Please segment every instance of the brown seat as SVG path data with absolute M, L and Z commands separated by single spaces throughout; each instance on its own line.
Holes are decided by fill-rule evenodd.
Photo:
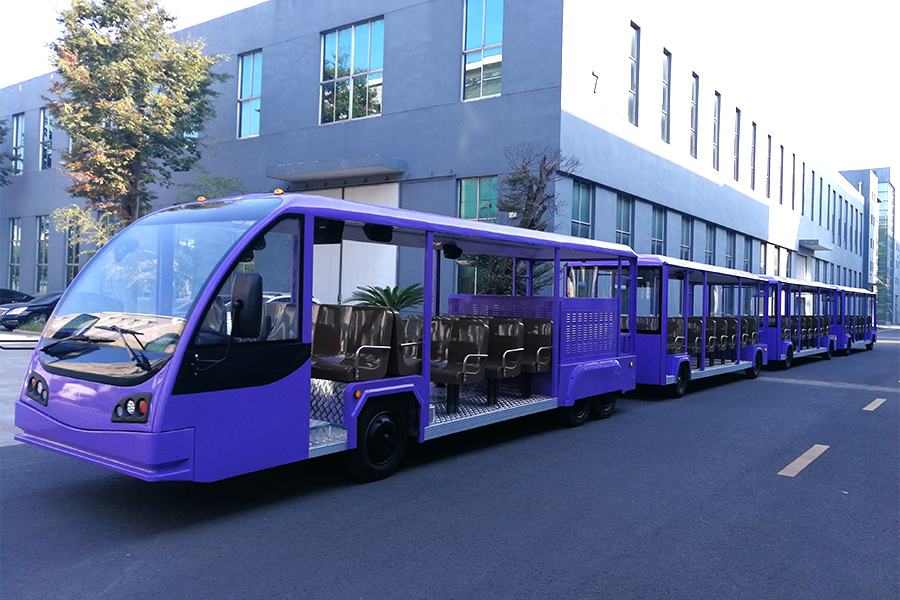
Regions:
M 391 339 L 393 331 L 393 312 L 389 309 L 378 307 L 331 305 L 319 305 L 314 308 L 314 322 L 312 336 L 312 377 L 347 382 L 385 378 L 388 369 Z
M 485 360 L 487 356 L 489 329 L 484 319 L 466 318 L 434 317 L 432 321 L 431 379 L 436 383 L 447 384 L 447 413 L 457 412 L 459 396 L 459 385 L 477 383 L 483 380 L 485 375 Z
M 684 321 L 683 317 L 669 317 L 667 320 L 667 354 L 679 354 L 685 352 Z
M 390 363 L 390 371 L 393 375 L 400 376 L 418 375 L 422 373 L 423 318 L 415 316 L 402 319 L 396 311 L 393 311 L 393 334 L 391 342 Z
M 297 335 L 297 305 L 293 303 L 270 302 L 263 305 L 264 309 L 263 316 L 263 326 L 261 330 L 260 340 L 277 341 L 296 339 Z
M 488 404 L 493 403 L 497 396 L 497 380 L 519 376 L 522 370 L 524 347 L 524 328 L 522 323 L 519 319 L 504 317 L 491 317 L 488 322 L 489 331 L 487 356 L 484 362 L 485 368 L 485 376 L 488 380 Z

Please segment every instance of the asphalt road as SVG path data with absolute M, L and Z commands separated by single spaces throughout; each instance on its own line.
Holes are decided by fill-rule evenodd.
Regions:
M 50 598 L 474 598 L 897 599 L 900 591 L 900 331 L 880 331 L 877 349 L 832 360 L 799 359 L 789 371 L 766 371 L 754 382 L 737 375 L 698 382 L 684 398 L 672 401 L 642 389 L 621 399 L 613 418 L 563 430 L 544 414 L 436 440 L 414 449 L 394 478 L 364 486 L 348 480 L 336 458 L 327 457 L 212 484 L 149 484 L 25 445 L 0 446 L 0 598 Z M 793 478 L 776 474 L 818 443 L 829 448 Z M 879 397 L 886 400 L 874 410 L 862 410 Z M 9 355 L 0 350 L 1 369 Z

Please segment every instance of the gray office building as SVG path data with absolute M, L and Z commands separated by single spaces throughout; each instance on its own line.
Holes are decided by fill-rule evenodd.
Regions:
M 217 115 L 202 132 L 208 145 L 200 164 L 212 176 L 237 178 L 248 192 L 302 191 L 467 218 L 497 219 L 496 200 L 510 169 L 507 150 L 522 144 L 559 150 L 581 164 L 551 185 L 559 200 L 553 227 L 559 232 L 628 244 L 641 253 L 657 253 L 746 270 L 873 289 L 881 281 L 875 245 L 881 223 L 880 169 L 846 178 L 769 127 L 753 106 L 743 104 L 704 63 L 704 49 L 645 7 L 587 1 L 485 0 L 376 0 L 372 2 L 272 0 L 175 33 L 176 38 L 204 38 L 207 51 L 228 57 L 216 69 L 232 77 L 218 86 Z M 67 196 L 58 158 L 69 142 L 63 131 L 55 131 L 43 104 L 52 73 L 0 89 L 0 116 L 11 130 L 1 151 L 12 153 L 19 174 L 0 193 L 0 285 L 31 292 L 64 288 L 80 267 L 77 253 L 48 220 L 54 208 L 80 202 Z M 181 188 L 158 189 L 158 207 L 174 204 Z M 403 270 L 396 257 L 379 277 L 394 278 Z M 472 275 L 462 266 L 454 277 L 471 286 Z M 190 183 L 199 172 L 176 175 L 175 183 Z

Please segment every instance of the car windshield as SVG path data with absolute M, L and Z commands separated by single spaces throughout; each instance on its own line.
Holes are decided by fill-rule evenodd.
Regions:
M 119 348 L 124 353 L 129 353 L 122 336 L 109 331 L 123 330 L 129 335 L 128 344 L 163 356 L 173 353 L 193 306 L 222 260 L 247 231 L 280 204 L 280 199 L 256 199 L 243 201 L 225 201 L 177 206 L 150 216 L 126 228 L 90 260 L 63 296 L 44 332 L 46 345 L 78 334 L 83 343 L 91 343 L 91 336 L 104 338 L 104 348 Z M 129 362 L 128 354 L 124 354 L 123 362 Z M 88 336 L 83 335 L 87 328 L 91 330 Z
M 55 293 L 51 294 L 46 294 L 40 295 L 24 303 L 28 305 L 38 305 L 47 304 L 57 299 L 61 296 L 61 293 Z

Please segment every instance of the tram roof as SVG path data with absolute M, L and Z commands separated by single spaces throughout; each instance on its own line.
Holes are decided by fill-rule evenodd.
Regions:
M 433 232 L 435 244 L 457 244 L 463 251 L 478 254 L 490 254 L 536 260 L 554 260 L 555 248 L 561 249 L 561 260 L 631 259 L 638 256 L 629 246 L 558 234 L 410 210 L 381 206 L 354 201 L 302 194 L 286 193 L 282 195 L 256 194 L 217 200 L 222 201 L 252 201 L 256 199 L 280 198 L 283 202 L 275 212 L 280 214 L 301 213 L 324 218 L 345 221 L 343 240 L 368 241 L 360 226 L 352 226 L 354 222 L 364 224 L 385 225 L 393 227 L 393 244 L 401 246 L 423 247 L 426 232 Z
M 831 290 L 835 289 L 839 286 L 813 281 L 801 280 L 794 278 L 780 276 L 764 275 L 764 279 L 771 282 L 777 282 L 788 285 L 804 288 L 809 288 Z
M 738 278 L 745 280 L 764 282 L 764 278 L 749 272 L 713 265 L 664 256 L 656 255 L 638 255 L 638 264 L 644 266 L 660 266 L 665 265 L 684 269 L 697 272 L 705 272 L 715 277 L 707 280 L 712 283 L 729 283 Z

